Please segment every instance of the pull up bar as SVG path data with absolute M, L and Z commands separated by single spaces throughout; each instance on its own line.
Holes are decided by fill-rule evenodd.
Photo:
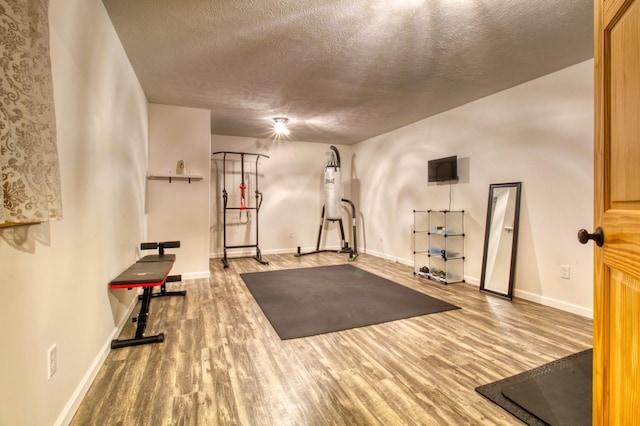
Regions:
M 219 152 L 215 152 L 211 155 L 224 154 L 232 154 L 250 156 L 261 156 L 266 158 L 270 158 L 270 157 L 264 154 L 256 153 L 243 152 L 225 151 L 217 151 Z
M 268 264 L 268 262 L 262 259 L 261 253 L 258 240 L 259 231 L 258 220 L 258 215 L 262 201 L 262 194 L 258 188 L 258 162 L 261 157 L 269 158 L 269 156 L 257 153 L 226 151 L 213 152 L 212 156 L 219 154 L 223 154 L 223 188 L 222 192 L 223 204 L 223 257 L 222 261 L 225 268 L 228 268 L 228 264 L 227 249 L 250 248 L 256 248 L 256 254 L 252 257 L 262 264 Z M 256 240 L 255 244 L 241 245 L 227 245 L 227 229 L 226 214 L 227 210 L 238 210 L 247 212 L 247 223 L 248 221 L 248 210 L 256 210 L 255 220 Z M 228 207 L 228 194 L 226 188 L 226 159 L 228 154 L 235 155 L 239 155 L 241 164 L 241 183 L 240 188 L 241 194 L 240 207 Z M 255 156 L 255 207 L 251 208 L 246 205 L 245 194 L 246 187 L 244 179 L 244 164 L 245 156 Z
M 258 174 L 258 161 L 260 157 L 271 158 L 268 156 L 263 154 L 257 153 L 242 152 L 228 151 L 220 151 L 212 153 L 212 156 L 219 154 L 223 154 L 223 195 L 225 198 L 225 208 L 226 206 L 226 160 L 227 154 L 240 155 L 241 158 L 242 176 L 243 183 L 242 184 L 244 187 L 244 160 L 245 156 L 256 156 L 255 162 L 256 164 L 256 194 L 259 194 L 258 185 L 257 172 Z M 259 197 L 261 198 L 261 192 Z M 245 208 L 241 210 L 247 210 Z

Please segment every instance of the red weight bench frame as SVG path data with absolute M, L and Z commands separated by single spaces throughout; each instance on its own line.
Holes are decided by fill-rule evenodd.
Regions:
M 152 343 L 161 343 L 164 339 L 164 332 L 151 336 L 144 335 L 149 315 L 149 308 L 152 297 L 176 295 L 186 295 L 186 291 L 166 292 L 166 282 L 181 281 L 181 275 L 169 275 L 175 261 L 175 254 L 164 254 L 164 248 L 180 247 L 180 241 L 152 243 L 141 243 L 141 250 L 156 248 L 160 249 L 158 255 L 149 255 L 142 258 L 128 268 L 110 282 L 109 287 L 114 289 L 123 288 L 129 289 L 143 287 L 143 294 L 138 297 L 142 301 L 139 314 L 131 320 L 137 323 L 135 338 L 120 340 L 112 340 L 111 345 L 112 349 Z M 153 288 L 157 286 L 161 287 L 160 293 L 153 293 Z

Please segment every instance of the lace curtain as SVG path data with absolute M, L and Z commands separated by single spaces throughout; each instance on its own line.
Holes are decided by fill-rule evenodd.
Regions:
M 50 57 L 49 49 L 48 0 L 0 0 L 0 167 L 2 188 L 0 192 L 0 227 L 5 226 L 62 219 L 62 210 Z

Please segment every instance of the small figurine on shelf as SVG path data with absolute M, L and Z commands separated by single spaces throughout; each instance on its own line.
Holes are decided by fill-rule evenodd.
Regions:
M 185 161 L 183 160 L 179 160 L 177 163 L 176 170 L 176 174 L 181 175 L 187 174 L 186 165 Z

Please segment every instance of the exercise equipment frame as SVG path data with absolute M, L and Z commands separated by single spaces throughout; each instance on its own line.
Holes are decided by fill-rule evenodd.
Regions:
M 259 246 L 259 223 L 258 219 L 260 207 L 262 203 L 263 196 L 258 187 L 258 162 L 261 157 L 269 158 L 269 156 L 258 153 L 227 151 L 219 151 L 212 154 L 214 156 L 219 154 L 223 154 L 223 188 L 222 192 L 223 204 L 223 256 L 222 261 L 225 269 L 229 267 L 227 249 L 233 249 L 256 248 L 256 254 L 252 257 L 261 264 L 267 265 L 269 261 L 266 261 L 262 258 Z M 241 202 L 244 198 L 244 164 L 245 156 L 255 156 L 255 207 L 248 207 L 242 202 L 240 207 L 228 207 L 228 194 L 226 190 L 226 163 L 228 154 L 235 155 L 239 155 L 241 163 L 241 177 L 242 181 L 241 190 Z M 227 245 L 227 224 L 226 215 L 228 210 L 236 210 L 240 212 L 245 211 L 256 210 L 255 220 L 256 240 L 255 244 L 239 245 Z
M 329 217 L 325 220 L 332 222 L 338 221 L 341 237 L 341 248 L 337 250 L 332 250 L 328 249 L 320 250 L 320 246 L 325 217 L 325 213 L 327 206 L 327 199 L 322 209 L 316 248 L 313 252 L 302 253 L 299 245 L 297 251 L 294 255 L 295 257 L 323 252 L 349 253 L 349 262 L 354 260 L 358 257 L 357 246 L 356 212 L 354 203 L 348 199 L 340 198 L 341 202 L 348 203 L 351 209 L 353 236 L 353 248 L 350 248 L 346 240 L 342 218 L 341 217 Z M 339 171 L 341 164 L 340 155 L 338 149 L 333 145 L 329 147 L 333 152 L 331 159 L 325 168 L 325 186 L 327 182 L 327 169 L 332 168 Z M 331 204 L 328 210 L 333 210 Z M 331 211 L 326 215 L 331 216 Z M 325 187 L 325 199 L 326 197 L 326 185 Z M 338 182 L 339 186 L 342 183 Z
M 176 254 L 164 254 L 164 248 L 180 248 L 180 241 L 168 241 L 164 242 L 145 242 L 140 245 L 141 250 L 158 249 L 158 254 L 145 256 L 138 260 L 110 282 L 109 287 L 115 289 L 129 289 L 143 287 L 143 293 L 137 297 L 142 302 L 138 315 L 132 318 L 132 322 L 137 324 L 134 338 L 124 339 L 113 339 L 110 348 L 115 349 L 152 343 L 160 343 L 164 341 L 164 333 L 148 336 L 144 334 L 150 314 L 150 306 L 152 298 L 167 296 L 185 296 L 187 291 L 166 291 L 166 282 L 174 282 L 181 281 L 181 274 L 169 275 L 176 259 Z M 153 293 L 153 286 L 162 288 L 159 293 Z
M 353 248 L 350 248 L 348 242 L 346 241 L 343 223 L 342 219 L 326 219 L 331 222 L 338 221 L 341 237 L 341 248 L 337 250 L 325 249 L 320 249 L 321 238 L 324 225 L 325 206 L 323 204 L 319 228 L 319 232 L 317 240 L 316 250 L 302 254 L 300 245 L 297 247 L 297 251 L 294 256 L 299 257 L 305 255 L 314 254 L 324 252 L 347 253 L 349 254 L 349 261 L 353 261 L 358 257 L 357 244 L 356 215 L 354 202 L 344 198 L 340 201 L 350 204 L 352 215 L 353 244 Z

